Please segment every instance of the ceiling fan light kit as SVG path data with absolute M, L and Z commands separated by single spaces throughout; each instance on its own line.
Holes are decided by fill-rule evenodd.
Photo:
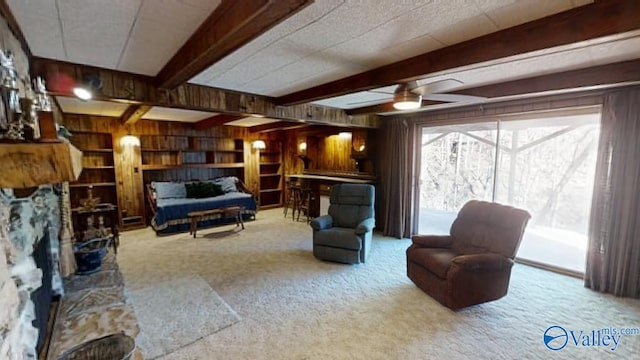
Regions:
M 422 95 L 414 92 L 413 91 L 416 84 L 412 82 L 411 86 L 407 83 L 399 85 L 394 94 L 394 100 L 393 107 L 398 110 L 408 110 L 420 108 L 422 103 Z

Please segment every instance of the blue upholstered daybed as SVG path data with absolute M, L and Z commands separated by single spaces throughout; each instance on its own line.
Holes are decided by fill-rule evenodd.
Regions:
M 205 181 L 203 183 L 210 182 L 219 185 L 224 193 L 218 196 L 201 198 L 191 198 L 187 197 L 186 185 L 194 182 L 153 182 L 147 185 L 147 195 L 153 214 L 151 225 L 157 234 L 165 234 L 188 231 L 190 224 L 190 220 L 187 215 L 189 212 L 215 209 L 232 206 L 243 206 L 245 211 L 242 217 L 246 220 L 255 215 L 257 208 L 256 198 L 237 177 L 223 177 Z M 216 225 L 225 222 L 235 222 L 235 219 L 222 219 L 218 214 L 207 217 L 202 217 L 197 227 L 204 227 Z

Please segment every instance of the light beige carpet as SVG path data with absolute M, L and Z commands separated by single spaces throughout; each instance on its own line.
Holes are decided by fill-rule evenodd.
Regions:
M 141 331 L 136 340 L 137 345 L 142 351 L 146 359 L 153 359 L 177 350 L 185 346 L 234 324 L 240 320 L 239 316 L 232 310 L 204 280 L 198 276 L 194 275 L 175 278 L 167 281 L 155 282 L 143 288 L 125 291 L 127 298 L 134 309 Z
M 588 331 L 608 327 L 640 327 L 640 301 L 600 294 L 585 288 L 580 280 L 521 265 L 514 266 L 509 294 L 501 300 L 453 312 L 443 307 L 417 288 L 406 276 L 405 253 L 410 241 L 375 236 L 371 256 L 366 264 L 352 266 L 318 261 L 312 255 L 311 230 L 306 223 L 283 219 L 281 209 L 258 212 L 258 220 L 246 222 L 246 230 L 239 231 L 232 225 L 198 231 L 198 238 L 193 239 L 187 233 L 157 238 L 149 228 L 123 233 L 119 261 L 128 289 L 138 289 L 168 280 L 199 275 L 242 317 L 241 321 L 165 356 L 160 359 L 447 359 L 632 359 L 640 352 L 640 336 L 623 337 L 615 352 L 603 347 L 586 347 L 570 345 L 559 351 L 547 350 L 542 336 L 549 326 L 558 325 L 567 329 Z M 190 315 L 195 319 L 201 316 L 195 311 Z

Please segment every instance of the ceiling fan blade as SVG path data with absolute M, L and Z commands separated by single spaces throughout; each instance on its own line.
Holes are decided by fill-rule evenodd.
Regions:
M 467 95 L 459 94 L 440 94 L 433 93 L 431 94 L 424 95 L 424 99 L 435 101 L 450 102 L 455 102 L 474 103 L 483 102 L 487 100 L 487 98 L 478 96 Z
M 450 90 L 460 86 L 464 84 L 463 82 L 456 79 L 450 78 L 420 85 L 412 89 L 412 92 L 422 95 L 434 93 L 439 93 L 446 92 Z
M 346 105 L 350 106 L 354 105 L 358 105 L 358 107 L 365 106 L 381 104 L 386 103 L 393 100 L 394 99 L 375 99 L 377 100 L 372 100 L 362 101 L 349 103 Z

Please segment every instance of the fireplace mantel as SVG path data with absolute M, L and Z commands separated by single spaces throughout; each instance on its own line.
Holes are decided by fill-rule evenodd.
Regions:
M 82 152 L 69 143 L 63 141 L 47 143 L 20 143 L 0 144 L 0 162 L 2 166 L 0 173 L 0 188 L 26 188 L 46 184 L 58 183 L 77 180 L 82 170 Z

